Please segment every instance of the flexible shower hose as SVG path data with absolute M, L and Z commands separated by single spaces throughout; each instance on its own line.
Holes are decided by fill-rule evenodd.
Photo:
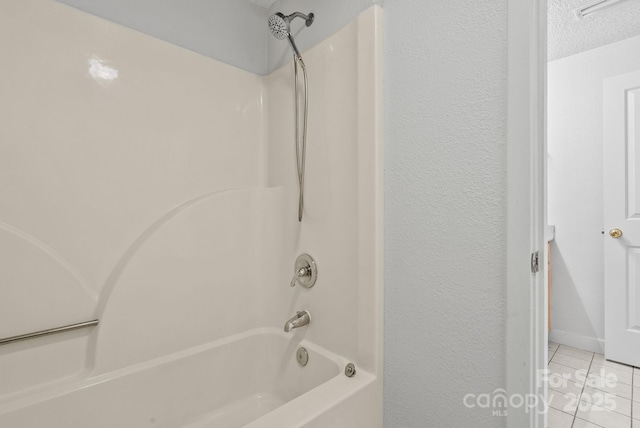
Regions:
M 301 56 L 294 54 L 295 97 L 295 119 L 296 123 L 295 128 L 296 138 L 295 136 L 297 169 L 299 189 L 298 220 L 300 223 L 302 221 L 304 205 L 304 187 L 305 169 L 306 149 L 307 129 L 308 107 L 308 84 L 306 67 Z M 300 136 L 300 132 L 299 95 L 298 94 L 299 90 L 298 63 L 302 69 L 304 82 L 304 108 L 303 121 L 302 136 Z M 300 144 L 300 138 L 302 141 Z

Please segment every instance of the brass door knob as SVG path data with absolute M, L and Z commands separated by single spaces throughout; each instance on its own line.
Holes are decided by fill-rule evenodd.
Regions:
M 623 233 L 622 232 L 620 229 L 614 228 L 609 231 L 609 235 L 614 238 L 616 238 L 616 239 L 621 237 Z

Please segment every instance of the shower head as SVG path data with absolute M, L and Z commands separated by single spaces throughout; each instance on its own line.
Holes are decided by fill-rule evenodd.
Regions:
M 285 20 L 286 17 L 282 13 L 278 13 L 274 14 L 269 17 L 268 22 L 269 28 L 274 37 L 280 40 L 284 40 L 290 33 L 290 29 L 289 22 Z
M 290 24 L 293 19 L 298 17 L 304 19 L 307 27 L 313 23 L 314 19 L 314 14 L 310 13 L 307 15 L 297 12 L 287 15 L 277 12 L 269 17 L 268 24 L 270 30 L 274 37 L 280 40 L 288 39 L 293 50 L 297 57 L 301 57 L 291 33 Z
M 279 40 L 283 40 L 290 35 L 290 22 L 297 17 L 304 19 L 307 27 L 313 23 L 315 14 L 311 13 L 307 15 L 297 12 L 290 15 L 285 15 L 279 12 L 277 12 L 269 17 L 268 22 L 269 28 L 273 35 Z

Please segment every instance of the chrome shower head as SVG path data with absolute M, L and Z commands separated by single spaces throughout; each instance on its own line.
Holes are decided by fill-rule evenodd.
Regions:
M 280 40 L 284 40 L 290 33 L 290 29 L 289 22 L 285 20 L 286 17 L 282 13 L 278 13 L 271 15 L 268 20 L 268 25 L 270 30 L 274 37 Z
M 277 12 L 269 17 L 268 22 L 269 29 L 276 38 L 282 41 L 290 35 L 290 24 L 293 19 L 298 17 L 304 19 L 307 27 L 313 23 L 314 19 L 314 14 L 312 13 L 306 15 L 299 12 L 295 12 L 290 15 L 284 15 L 283 13 Z
M 304 19 L 307 27 L 313 23 L 314 19 L 314 14 L 310 13 L 306 15 L 299 12 L 295 12 L 289 15 L 285 15 L 279 12 L 277 12 L 269 17 L 268 24 L 270 30 L 274 37 L 280 40 L 288 39 L 295 54 L 299 57 L 301 57 L 291 33 L 290 24 L 293 19 L 298 17 Z

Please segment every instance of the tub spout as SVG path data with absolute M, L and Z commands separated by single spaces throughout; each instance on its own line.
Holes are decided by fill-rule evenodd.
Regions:
M 285 332 L 289 332 L 294 329 L 310 324 L 310 316 L 309 312 L 305 310 L 306 311 L 299 311 L 290 319 L 285 323 L 284 330 Z

